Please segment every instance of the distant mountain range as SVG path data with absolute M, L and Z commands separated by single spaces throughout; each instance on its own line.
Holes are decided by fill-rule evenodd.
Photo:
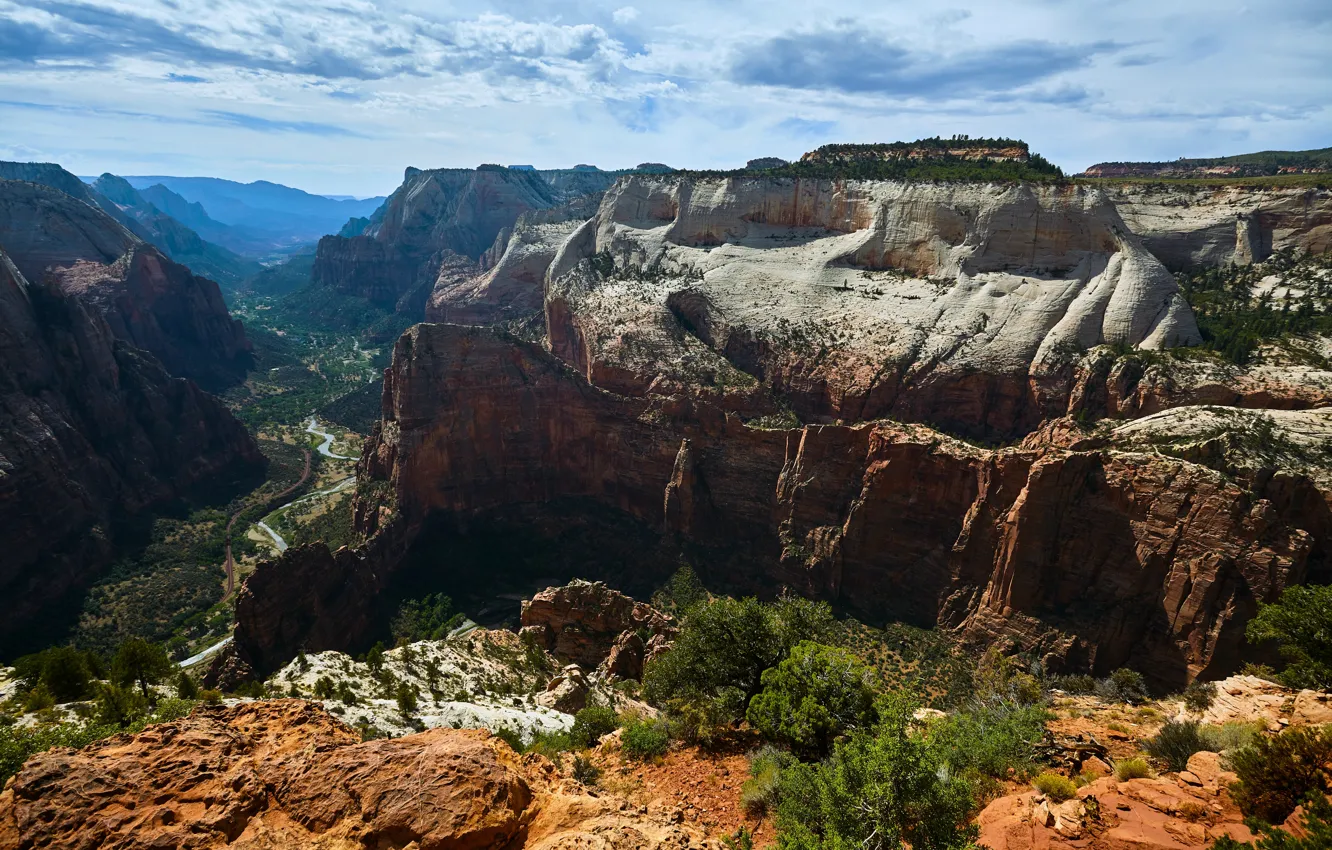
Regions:
M 338 232 L 349 219 L 371 216 L 384 201 L 384 196 L 364 199 L 332 198 L 266 181 L 244 183 L 209 177 L 125 176 L 126 181 L 156 204 L 162 198 L 164 210 L 208 239 L 239 253 L 251 256 L 261 256 L 267 253 L 288 253 L 297 246 L 316 241 L 323 235 Z M 183 205 L 166 204 L 165 191 L 185 201 Z

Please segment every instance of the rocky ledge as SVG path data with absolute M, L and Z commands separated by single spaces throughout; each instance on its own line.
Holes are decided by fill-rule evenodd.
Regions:
M 136 850 L 140 848 L 338 848 L 504 848 L 538 850 L 583 847 L 629 850 L 640 848 L 699 848 L 705 845 L 690 828 L 639 815 L 613 796 L 594 796 L 559 775 L 552 764 L 539 756 L 518 757 L 506 744 L 485 732 L 436 729 L 403 738 L 362 742 L 360 736 L 317 707 L 300 699 L 199 707 L 189 718 L 102 741 L 80 751 L 56 749 L 30 759 L 0 795 L 0 847 L 21 849 L 56 846 Z

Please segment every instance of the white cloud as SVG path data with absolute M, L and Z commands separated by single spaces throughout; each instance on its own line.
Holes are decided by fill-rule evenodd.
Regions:
M 292 0 L 0 0 L 0 153 L 48 152 L 82 173 L 187 171 L 244 179 L 272 179 L 330 193 L 369 194 L 392 190 L 404 165 L 472 165 L 485 161 L 531 162 L 543 167 L 593 161 L 610 168 L 650 160 L 700 167 L 736 166 L 757 155 L 795 156 L 827 140 L 887 140 L 959 132 L 1020 137 L 1072 170 L 1102 159 L 1164 159 L 1256 149 L 1325 146 L 1332 133 L 1332 17 L 1324 0 L 1290 0 L 1263 12 L 1264 39 L 1253 39 L 1254 15 L 1212 0 L 1135 0 L 1093 5 L 1016 0 L 930 9 L 904 0 L 842 2 L 817 20 L 797 0 L 680 0 L 667 6 L 637 8 L 598 0 L 331 0 L 316 5 Z

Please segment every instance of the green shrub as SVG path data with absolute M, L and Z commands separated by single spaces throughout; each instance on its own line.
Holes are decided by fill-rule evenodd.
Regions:
M 1156 775 L 1146 760 L 1140 757 L 1127 758 L 1129 759 L 1116 760 L 1113 765 L 1116 778 L 1120 781 L 1125 781 L 1136 779 L 1152 778 Z
M 570 734 L 577 745 L 589 747 L 597 745 L 601 738 L 618 728 L 618 720 L 615 713 L 611 708 L 603 706 L 589 706 L 576 712 Z
M 1209 743 L 1199 723 L 1193 720 L 1178 722 L 1172 720 L 1166 722 L 1156 735 L 1145 742 L 1144 748 L 1148 754 L 1166 765 L 1170 771 L 1184 771 L 1190 758 L 1194 753 L 1209 749 Z
M 649 760 L 663 755 L 669 747 L 670 737 L 666 724 L 659 720 L 650 720 L 635 718 L 624 725 L 621 735 L 622 750 L 628 757 L 639 760 Z
M 686 612 L 673 646 L 650 663 L 645 672 L 643 693 L 650 703 L 670 709 L 672 703 L 695 703 L 705 700 L 715 704 L 715 714 L 729 722 L 742 721 L 752 699 L 762 690 L 762 672 L 780 663 L 798 642 L 818 639 L 830 633 L 833 621 L 828 605 L 788 596 L 766 604 L 752 598 L 736 600 L 725 597 L 696 604 Z
M 515 730 L 507 726 L 503 726 L 493 732 L 494 735 L 502 740 L 512 749 L 517 753 L 523 753 L 525 748 L 520 734 Z
M 1071 695 L 1091 695 L 1096 693 L 1097 680 L 1089 675 L 1067 675 L 1058 677 L 1052 681 L 1052 687 Z
M 879 705 L 879 722 L 872 732 L 855 732 L 848 741 L 836 744 L 832 757 L 818 764 L 794 763 L 783 771 L 777 819 L 779 846 L 785 850 L 837 850 L 864 847 L 897 848 L 907 843 L 915 850 L 951 850 L 965 846 L 976 832 L 967 822 L 974 809 L 973 790 L 970 784 L 949 772 L 938 751 L 913 730 L 914 702 L 900 694 L 892 694 Z
M 539 754 L 557 763 L 562 759 L 563 754 L 578 749 L 576 743 L 568 732 L 535 730 L 531 742 L 518 751 L 523 752 L 531 752 Z
M 1231 753 L 1229 759 L 1232 770 L 1237 774 L 1238 782 L 1232 787 L 1232 796 L 1243 812 L 1274 824 L 1282 823 L 1309 793 L 1325 793 L 1329 790 L 1328 767 L 1332 762 L 1332 733 L 1306 728 L 1290 728 L 1273 737 L 1260 736 L 1249 746 Z
M 1147 701 L 1150 697 L 1143 676 L 1136 671 L 1124 667 L 1113 672 L 1106 678 L 1097 683 L 1096 695 L 1107 701 L 1120 702 L 1136 705 Z
M 1024 704 L 1033 704 L 1043 701 L 1044 695 L 1042 686 L 1037 678 L 1017 669 L 1012 659 L 1002 654 L 997 648 L 991 647 L 981 658 L 972 676 L 973 684 L 972 694 L 973 700 L 981 703 L 998 702 Z
M 96 657 L 70 647 L 52 647 L 41 652 L 19 658 L 14 663 L 17 677 L 23 680 L 25 688 L 34 689 L 39 686 L 43 687 L 55 703 L 63 703 L 86 699 L 92 695 L 92 683 L 93 673 L 90 666 L 90 660 L 95 663 Z
M 176 687 L 177 696 L 179 699 L 192 701 L 199 699 L 199 689 L 193 678 L 186 671 L 181 670 L 177 676 Z
M 576 754 L 573 761 L 573 778 L 581 784 L 587 786 L 595 786 L 598 782 L 602 773 L 600 769 L 590 761 Z
M 795 646 L 786 660 L 762 673 L 763 689 L 748 706 L 747 718 L 752 727 L 769 740 L 787 744 L 797 752 L 813 758 L 822 758 L 830 752 L 834 738 L 853 730 L 870 727 L 875 719 L 875 677 L 850 651 L 805 640 Z
M 211 705 L 219 705 L 222 701 L 222 694 L 219 690 L 211 689 L 206 689 L 199 692 L 199 699 L 206 704 Z
M 730 835 L 722 837 L 722 845 L 728 850 L 754 850 L 753 836 L 749 829 L 743 825 L 738 828 L 736 832 Z
M 793 763 L 796 759 L 790 754 L 769 745 L 751 753 L 749 767 L 750 777 L 742 784 L 740 799 L 742 807 L 748 816 L 761 819 L 775 812 L 780 799 L 780 788 L 783 769 Z
M 1246 635 L 1251 642 L 1275 640 L 1289 665 L 1276 676 L 1281 683 L 1293 688 L 1332 689 L 1332 641 L 1328 637 L 1332 632 L 1332 586 L 1292 586 L 1285 589 L 1277 603 L 1260 605 L 1258 614 L 1248 625 Z
M 1332 847 L 1332 805 L 1323 794 L 1313 794 L 1304 801 L 1304 812 L 1300 822 L 1302 838 L 1276 827 L 1259 824 L 1260 837 L 1254 845 L 1243 844 L 1225 836 L 1217 840 L 1212 850 L 1238 850 L 1251 847 L 1261 850 L 1325 850 Z
M 323 700 L 332 699 L 336 691 L 336 686 L 331 677 L 324 675 L 317 678 L 314 684 L 313 691 L 316 698 Z
M 1250 745 L 1261 730 L 1256 723 L 1229 722 L 1219 726 L 1211 726 L 1203 728 L 1202 733 L 1208 744 L 1208 750 L 1220 753 L 1225 753 L 1243 748 Z
M 1184 690 L 1183 701 L 1186 709 L 1197 714 L 1207 711 L 1213 704 L 1216 696 L 1217 686 L 1215 682 L 1203 682 L 1195 680 Z
M 1046 771 L 1037 776 L 1033 781 L 1034 787 L 1048 798 L 1056 802 L 1063 802 L 1076 796 L 1077 786 L 1073 781 L 1062 775 L 1054 772 Z
M 1036 772 L 1039 762 L 1035 747 L 1044 737 L 1046 723 L 1050 716 L 1041 706 L 1020 706 L 999 704 L 978 707 L 956 712 L 933 725 L 930 731 L 931 739 L 942 754 L 945 761 L 954 772 L 971 777 L 982 776 L 998 779 L 1006 778 L 1010 769 L 1021 779 Z

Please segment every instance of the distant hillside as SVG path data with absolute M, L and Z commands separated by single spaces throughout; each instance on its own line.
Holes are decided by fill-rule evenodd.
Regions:
M 264 252 L 285 252 L 331 233 L 337 233 L 349 218 L 370 216 L 384 201 L 383 197 L 364 199 L 335 199 L 266 181 L 244 183 L 209 177 L 127 176 L 126 180 L 137 189 L 146 190 L 158 185 L 180 197 L 189 204 L 197 204 L 211 221 L 234 228 L 229 235 L 217 234 L 220 243 L 252 256 Z
M 751 161 L 745 168 L 732 171 L 678 171 L 681 176 L 734 176 L 755 175 L 802 178 L 984 181 L 1059 180 L 1064 178 L 1063 171 L 1039 154 L 1031 153 L 1027 143 L 1016 139 L 973 138 L 960 135 L 949 138 L 937 137 L 906 142 L 851 144 L 829 144 L 804 154 L 798 162 L 788 163 L 772 158 Z
M 1332 148 L 1303 151 L 1267 151 L 1215 158 L 1183 158 L 1169 162 L 1105 162 L 1094 165 L 1078 176 L 1091 177 L 1150 177 L 1167 179 L 1225 177 L 1258 177 L 1282 174 L 1318 174 L 1332 172 Z
M 49 186 L 91 206 L 101 209 L 137 237 L 156 246 L 170 258 L 189 267 L 195 273 L 226 286 L 234 286 L 260 269 L 259 265 L 207 240 L 189 226 L 149 202 L 124 180 L 106 173 L 95 181 L 84 181 L 55 163 L 0 162 L 0 179 L 19 180 Z

